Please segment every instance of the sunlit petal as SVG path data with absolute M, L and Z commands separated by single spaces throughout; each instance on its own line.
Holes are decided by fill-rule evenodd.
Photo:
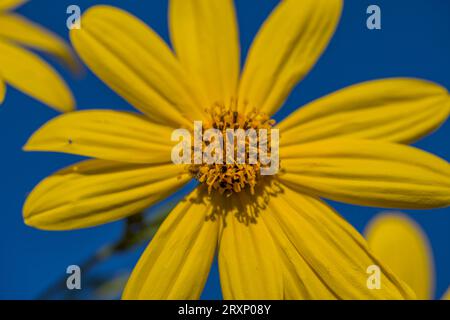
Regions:
M 190 175 L 185 172 L 184 168 L 172 164 L 162 165 L 146 165 L 128 164 L 99 160 L 88 160 L 74 165 L 60 171 L 40 182 L 29 195 L 24 205 L 23 212 L 25 223 L 36 228 L 50 230 L 67 230 L 94 226 L 117 220 L 138 213 L 170 195 L 191 179 Z
M 413 298 L 414 294 L 405 284 L 400 281 L 377 259 L 373 256 L 361 235 L 348 223 L 321 200 L 296 192 L 282 185 L 278 194 L 270 198 L 267 208 L 261 215 L 281 251 L 285 254 L 286 280 L 291 279 L 295 282 L 286 287 L 286 297 L 292 299 L 404 299 Z M 374 265 L 379 268 L 381 285 L 379 289 L 368 286 L 369 274 L 367 268 Z
M 400 79 L 387 79 L 367 82 L 348 87 L 317 100 L 299 109 L 280 123 L 278 127 L 282 133 L 281 144 L 284 146 L 337 137 L 374 139 L 387 141 L 408 143 L 417 140 L 431 132 L 442 124 L 447 118 L 450 112 L 450 97 L 446 89 L 434 83 L 415 79 Z
M 224 299 L 283 299 L 283 287 L 282 266 L 279 253 L 270 234 L 268 227 L 262 219 L 258 219 L 254 222 L 237 218 L 249 214 L 253 207 L 251 198 L 244 196 L 233 196 L 222 203 L 227 213 L 225 222 L 222 221 L 222 230 L 219 242 L 219 267 L 222 291 Z
M 171 125 L 177 127 L 191 125 L 192 120 L 201 120 L 203 116 L 203 107 L 196 99 L 195 93 L 190 86 L 180 64 L 176 59 L 170 49 L 157 34 L 140 20 L 128 13 L 120 9 L 108 6 L 95 6 L 86 11 L 82 17 L 82 27 L 78 29 L 72 29 L 70 35 L 74 48 L 88 66 L 109 86 L 134 106 L 143 112 L 155 122 Z
M 30 0 L 1 0 L 0 3 L 0 11 L 12 10 L 29 1 Z
M 28 151 L 49 151 L 69 153 L 91 157 L 99 159 L 119 161 L 134 163 L 166 163 L 171 161 L 171 135 L 172 131 L 170 128 L 152 123 L 143 116 L 131 113 L 108 110 L 85 110 L 62 115 L 51 120 L 35 132 L 30 138 L 24 148 Z
M 78 66 L 70 48 L 58 35 L 38 25 L 19 15 L 11 13 L 0 15 L 0 37 L 2 37 L 25 46 L 37 49 L 48 53 L 57 57 L 62 61 L 75 70 Z
M 371 206 L 393 208 L 408 208 L 417 209 L 445 207 L 450 205 L 450 166 L 448 162 L 433 155 L 412 147 L 380 141 L 345 139 L 329 139 L 280 149 L 282 171 L 278 178 L 296 190 L 347 203 Z
M 4 100 L 4 99 L 6 92 L 6 86 L 4 82 L 1 78 L 0 76 L 0 105 Z
M 271 116 L 284 102 L 293 88 L 312 68 L 328 44 L 334 32 L 340 17 L 343 1 L 339 0 L 283 0 L 264 23 L 251 46 L 243 72 L 239 89 L 240 111 L 250 111 L 254 108 Z
M 208 276 L 209 270 L 213 260 L 216 246 L 219 228 L 218 221 L 207 220 L 207 216 L 211 214 L 213 207 L 201 191 L 195 190 L 185 199 L 180 202 L 168 216 L 145 251 L 134 269 L 123 294 L 123 299 L 199 299 L 201 293 Z
M 0 71 L 5 82 L 36 99 L 60 111 L 69 111 L 73 109 L 75 103 L 70 90 L 63 80 L 53 69 L 50 65 L 32 53 L 25 50 L 11 43 L 1 40 L 0 43 Z
M 171 37 L 176 54 L 187 71 L 193 83 L 197 84 L 199 89 L 202 93 L 204 108 L 210 107 L 213 103 L 219 103 L 223 105 L 228 105 L 232 98 L 236 99 L 236 94 L 240 65 L 240 54 L 237 21 L 233 1 L 227 0 L 171 0 L 169 8 L 169 18 Z

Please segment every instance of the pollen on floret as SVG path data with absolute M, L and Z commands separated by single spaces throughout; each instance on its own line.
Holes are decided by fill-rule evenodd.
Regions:
M 269 118 L 266 114 L 257 112 L 256 109 L 244 114 L 237 111 L 236 108 L 229 108 L 217 103 L 207 111 L 208 116 L 208 120 L 202 127 L 203 133 L 209 129 L 216 129 L 221 133 L 225 140 L 229 138 L 228 133 L 230 129 L 234 130 L 241 129 L 245 132 L 252 130 L 257 134 L 252 138 L 256 139 L 256 143 L 252 143 L 249 137 L 244 137 L 245 141 L 245 150 L 240 149 L 245 155 L 245 162 L 239 161 L 236 156 L 238 153 L 238 147 L 243 148 L 237 141 L 233 140 L 231 144 L 221 150 L 222 153 L 221 158 L 227 160 L 222 163 L 195 163 L 194 160 L 187 170 L 200 182 L 207 185 L 209 194 L 215 191 L 227 196 L 248 189 L 252 195 L 255 191 L 255 187 L 263 177 L 261 174 L 261 167 L 264 166 L 259 159 L 254 159 L 250 156 L 259 150 L 254 150 L 263 142 L 270 150 L 271 141 L 270 137 L 260 135 L 259 132 L 264 131 L 270 131 L 276 122 Z M 201 150 L 208 146 L 208 141 L 202 141 Z M 192 148 L 192 155 L 195 155 L 195 145 Z

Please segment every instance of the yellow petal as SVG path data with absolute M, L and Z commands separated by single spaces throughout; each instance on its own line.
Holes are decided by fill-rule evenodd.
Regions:
M 28 151 L 49 151 L 69 153 L 101 159 L 134 163 L 158 163 L 171 161 L 171 137 L 172 129 L 152 123 L 143 116 L 131 113 L 108 110 L 87 110 L 65 114 L 51 120 L 35 132 L 23 148 Z
M 51 32 L 19 15 L 18 15 L 12 13 L 0 15 L 0 37 L 3 37 L 13 42 L 49 53 L 57 57 L 73 69 L 76 69 L 78 65 L 68 45 L 57 35 Z
M 283 146 L 336 137 L 377 139 L 387 141 L 408 143 L 419 139 L 440 126 L 448 117 L 450 110 L 450 99 L 447 89 L 430 82 L 414 79 L 404 79 L 399 78 L 373 81 L 358 84 L 341 90 L 317 100 L 299 109 L 278 125 L 283 138 L 281 142 Z
M 297 190 L 338 201 L 361 205 L 391 208 L 406 208 L 417 209 L 445 207 L 450 205 L 450 167 L 447 161 L 415 148 L 403 145 L 379 141 L 348 139 L 330 139 L 280 149 L 281 155 L 281 167 L 285 174 L 280 174 L 280 179 L 287 184 Z
M 190 179 L 190 175 L 186 174 L 184 168 L 172 164 L 162 165 L 146 165 L 128 164 L 99 160 L 88 160 L 71 166 L 60 171 L 40 182 L 29 195 L 24 205 L 23 212 L 25 223 L 36 228 L 50 230 L 64 230 L 88 227 L 102 224 L 121 219 L 134 214 L 138 213 L 173 193 Z
M 287 288 L 287 297 L 299 299 L 406 299 L 415 297 L 413 292 L 403 283 L 399 280 L 373 256 L 361 235 L 348 223 L 321 200 L 296 192 L 282 185 L 279 192 L 269 200 L 267 209 L 261 214 L 279 247 L 288 257 L 290 274 L 286 272 L 285 277 L 292 273 L 298 279 L 296 283 Z M 368 280 L 371 275 L 367 270 L 369 266 L 378 266 L 380 273 L 380 289 L 369 288 Z
M 51 66 L 33 54 L 11 43 L 0 40 L 0 72 L 5 81 L 9 84 L 28 95 L 60 111 L 69 111 L 73 109 L 75 103 L 72 94 L 62 78 L 55 72 Z
M 382 214 L 374 218 L 370 223 L 365 232 L 366 238 L 371 249 L 376 256 L 384 263 L 401 279 L 406 282 L 415 293 L 418 299 L 422 299 L 429 300 L 433 298 L 432 293 L 434 289 L 434 273 L 432 253 L 427 237 L 422 231 L 420 226 L 406 216 L 400 214 L 390 213 L 388 214 Z
M 260 206 L 263 208 L 259 215 L 266 225 L 272 236 L 281 258 L 283 271 L 284 295 L 284 299 L 292 300 L 337 299 L 336 295 L 320 277 L 318 277 L 316 271 L 312 268 L 290 240 L 274 216 L 274 211 L 266 206 Z M 280 195 L 279 193 L 282 189 L 269 188 L 265 186 L 271 193 L 274 197 L 272 201 L 276 201 Z
M 213 260 L 217 241 L 219 227 L 217 221 L 208 220 L 207 217 L 214 208 L 208 200 L 204 191 L 195 190 L 185 199 L 179 203 L 166 219 L 136 265 L 123 293 L 123 299 L 199 299 L 208 276 L 209 270 Z
M 0 105 L 4 100 L 5 95 L 6 93 L 6 86 L 2 79 L 1 78 L 0 76 Z
M 117 8 L 106 6 L 96 6 L 91 8 L 81 17 L 82 25 L 81 29 L 71 29 L 70 36 L 75 49 L 84 61 L 99 78 L 130 103 L 150 117 L 153 121 L 178 127 L 182 125 L 193 125 L 188 119 L 201 120 L 203 115 L 201 105 L 196 99 L 193 92 L 187 82 L 186 77 L 180 65 L 169 48 L 158 35 L 141 21 L 130 14 Z
M 24 3 L 30 1 L 28 0 L 1 0 L 0 3 L 0 11 L 12 10 L 16 8 Z
M 204 108 L 210 107 L 213 103 L 228 105 L 231 99 L 236 97 L 240 65 L 240 54 L 237 21 L 233 1 L 227 0 L 171 0 L 169 8 L 169 18 L 171 38 L 176 53 L 182 64 L 188 72 L 192 82 L 196 83 L 202 93 Z
M 225 299 L 251 299 L 283 299 L 283 283 L 281 258 L 267 227 L 262 219 L 258 219 L 254 222 L 238 219 L 237 216 L 246 213 L 250 214 L 252 198 L 246 195 L 241 197 L 233 196 L 223 202 L 227 212 L 226 220 L 222 224 L 221 236 L 219 240 L 219 267 L 222 292 Z
M 294 86 L 310 71 L 326 47 L 334 32 L 339 20 L 342 8 L 342 0 L 285 0 L 280 3 L 261 28 L 250 49 L 244 69 L 239 89 L 239 95 L 241 111 L 249 111 L 254 108 L 271 115 L 284 103 Z
M 442 299 L 445 300 L 450 300 L 450 287 L 449 287 L 446 292 L 443 296 Z

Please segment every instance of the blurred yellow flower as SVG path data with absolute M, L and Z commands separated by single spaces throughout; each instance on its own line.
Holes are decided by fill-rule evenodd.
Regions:
M 27 1 L 23 0 L 0 0 L 0 103 L 4 100 L 6 87 L 5 83 L 12 86 L 30 96 L 59 111 L 68 111 L 73 110 L 75 103 L 70 90 L 64 81 L 50 65 L 26 48 L 36 49 L 50 54 L 60 59 L 74 70 L 77 65 L 69 47 L 56 35 L 21 16 L 10 11 Z
M 450 105 L 448 91 L 433 83 L 412 79 L 391 79 L 368 82 L 347 88 L 313 102 L 297 111 L 279 124 L 281 169 L 277 176 L 257 176 L 252 165 L 204 166 L 175 165 L 171 160 L 171 133 L 178 128 L 192 129 L 193 121 L 200 120 L 223 131 L 226 127 L 271 126 L 269 119 L 285 101 L 290 91 L 312 68 L 329 42 L 338 23 L 342 7 L 341 0 L 285 0 L 279 4 L 258 32 L 241 73 L 238 28 L 233 2 L 225 0 L 171 0 L 169 7 L 170 34 L 175 54 L 152 29 L 130 14 L 114 7 L 96 5 L 82 16 L 82 29 L 70 31 L 72 43 L 84 62 L 108 85 L 144 114 L 137 114 L 108 110 L 81 111 L 63 115 L 45 124 L 27 142 L 24 150 L 64 152 L 95 158 L 64 169 L 42 181 L 30 194 L 23 208 L 25 224 L 47 230 L 63 230 L 88 227 L 117 220 L 138 213 L 175 192 L 193 178 L 199 179 L 199 186 L 174 208 L 160 228 L 134 269 L 123 296 L 127 299 L 199 299 L 217 250 L 223 296 L 227 299 L 396 299 L 415 297 L 412 291 L 374 258 L 362 236 L 323 201 L 322 197 L 354 204 L 398 208 L 429 208 L 444 207 L 450 205 L 450 167 L 446 161 L 420 150 L 396 143 L 416 140 L 438 127 L 448 116 Z M 384 282 L 381 290 L 368 290 L 366 268 L 372 264 L 380 265 Z
M 418 299 L 427 300 L 433 299 L 435 276 L 432 250 L 427 237 L 418 224 L 404 214 L 387 212 L 377 216 L 370 222 L 365 231 L 366 238 L 370 247 L 376 256 L 392 270 L 400 278 L 408 284 L 415 293 Z M 442 298 L 450 300 L 450 288 Z

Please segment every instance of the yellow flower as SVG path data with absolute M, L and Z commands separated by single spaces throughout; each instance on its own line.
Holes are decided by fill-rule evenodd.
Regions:
M 7 84 L 12 86 L 26 94 L 59 111 L 68 111 L 73 110 L 75 102 L 69 88 L 64 81 L 50 65 L 25 48 L 26 47 L 39 50 L 50 54 L 60 59 L 74 69 L 77 65 L 69 47 L 56 35 L 21 16 L 10 11 L 27 1 L 25 0 L 0 0 L 0 103 L 3 101 Z
M 174 165 L 171 160 L 171 132 L 177 128 L 191 128 L 197 119 L 223 130 L 227 127 L 270 126 L 267 116 L 272 116 L 284 102 L 292 88 L 309 72 L 327 45 L 338 23 L 342 7 L 341 0 L 284 0 L 278 6 L 259 30 L 240 75 L 238 31 L 233 2 L 225 0 L 171 0 L 169 7 L 170 32 L 175 54 L 153 30 L 131 15 L 115 7 L 95 6 L 82 16 L 82 29 L 71 31 L 71 42 L 86 64 L 108 85 L 143 113 L 143 115 L 109 110 L 91 110 L 62 115 L 44 125 L 28 141 L 24 150 L 64 152 L 95 158 L 64 169 L 42 181 L 30 194 L 23 208 L 26 225 L 49 230 L 63 230 L 93 226 L 117 220 L 139 212 L 170 195 L 195 177 L 200 185 L 174 208 L 160 228 L 134 269 L 123 295 L 127 299 L 198 299 L 217 251 L 224 298 L 249 299 L 391 299 L 414 297 L 412 291 L 381 265 L 383 284 L 381 291 L 367 289 L 367 266 L 380 263 L 370 252 L 363 237 L 324 202 L 321 197 L 360 205 L 407 208 L 427 208 L 444 207 L 450 205 L 450 167 L 446 161 L 414 148 L 396 143 L 416 140 L 436 128 L 447 118 L 450 108 L 448 91 L 436 84 L 415 79 L 388 79 L 359 84 L 322 98 L 300 109 L 279 124 L 281 169 L 277 176 L 258 176 L 253 169 L 260 164 L 225 167 Z
M 408 284 L 415 293 L 418 299 L 427 300 L 433 299 L 434 284 L 435 280 L 433 257 L 431 248 L 427 236 L 422 230 L 419 225 L 405 215 L 397 213 L 385 213 L 374 217 L 367 227 L 365 232 L 368 243 L 375 255 L 389 267 L 393 270 L 395 274 Z M 450 300 L 450 287 L 443 299 Z

